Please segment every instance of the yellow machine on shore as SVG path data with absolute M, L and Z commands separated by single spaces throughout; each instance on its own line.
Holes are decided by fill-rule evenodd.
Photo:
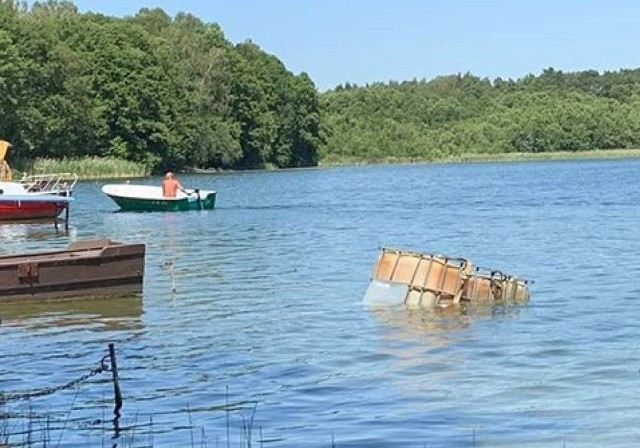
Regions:
M 12 180 L 12 175 L 10 167 L 8 163 L 5 159 L 8 148 L 12 146 L 9 142 L 0 139 L 0 181 L 8 182 Z

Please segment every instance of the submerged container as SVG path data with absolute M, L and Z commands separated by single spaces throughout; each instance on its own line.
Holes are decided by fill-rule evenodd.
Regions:
M 404 301 L 407 307 L 414 308 L 440 306 L 446 306 L 458 302 L 461 298 L 462 286 L 467 272 L 471 270 L 471 265 L 469 261 L 463 258 L 446 256 L 438 254 L 431 254 L 384 248 L 374 267 L 372 280 L 406 285 L 407 292 Z
M 448 257 L 443 255 L 384 248 L 376 261 L 372 275 L 372 280 L 365 295 L 365 301 L 374 304 L 403 304 L 410 308 L 446 307 L 463 303 L 523 302 L 529 299 L 528 281 L 520 278 L 504 274 L 499 271 L 482 270 L 474 267 L 470 260 L 460 257 Z
M 464 298 L 470 302 L 481 303 L 500 302 L 511 303 L 526 302 L 529 298 L 529 284 L 528 280 L 505 274 L 499 271 L 490 271 L 477 268 L 474 273 L 470 274 L 466 280 Z

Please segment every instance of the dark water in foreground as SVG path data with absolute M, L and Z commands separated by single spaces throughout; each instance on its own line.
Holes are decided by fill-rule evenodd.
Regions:
M 166 214 L 115 213 L 116 206 L 100 192 L 101 183 L 87 182 L 77 185 L 70 235 L 58 234 L 49 226 L 0 226 L 0 254 L 64 247 L 71 240 L 100 236 L 148 243 L 144 298 L 99 303 L 80 301 L 60 306 L 0 307 L 0 390 L 13 391 L 58 385 L 84 374 L 105 354 L 107 342 L 116 342 L 124 400 L 121 427 L 131 427 L 114 440 L 111 424 L 95 422 L 112 418 L 112 389 L 106 374 L 76 389 L 0 407 L 0 413 L 54 414 L 64 434 L 46 446 L 209 446 L 329 447 L 420 447 L 626 447 L 640 444 L 639 412 L 636 397 L 640 380 L 640 281 L 640 160 L 442 165 L 378 166 L 182 177 L 184 185 L 218 189 L 218 207 L 212 211 Z M 493 267 L 534 280 L 532 301 L 525 307 L 480 309 L 463 314 L 368 309 L 361 301 L 380 246 L 407 248 L 469 257 L 481 266 Z M 0 435 L 19 431 L 0 422 Z

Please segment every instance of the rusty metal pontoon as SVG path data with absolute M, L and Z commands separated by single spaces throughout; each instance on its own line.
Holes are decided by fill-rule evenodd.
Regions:
M 142 293 L 144 271 L 145 247 L 144 243 L 120 243 L 105 239 L 72 242 L 66 250 L 0 256 L 0 303 L 4 303 L 28 300 L 58 300 L 76 297 L 94 297 L 119 296 Z

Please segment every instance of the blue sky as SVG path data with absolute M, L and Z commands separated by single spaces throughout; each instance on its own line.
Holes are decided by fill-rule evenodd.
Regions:
M 531 73 L 536 75 L 549 66 L 564 71 L 580 71 L 589 69 L 615 71 L 625 68 L 640 68 L 640 0 L 528 0 L 291 0 L 189 0 L 71 0 L 82 12 L 93 11 L 112 16 L 134 15 L 142 7 L 160 7 L 171 16 L 181 11 L 189 12 L 208 23 L 218 23 L 229 40 L 234 43 L 250 39 L 267 52 L 276 56 L 294 73 L 307 72 L 321 92 L 348 81 L 360 85 L 391 80 L 430 79 L 442 75 L 468 72 L 483 77 L 519 78 Z

